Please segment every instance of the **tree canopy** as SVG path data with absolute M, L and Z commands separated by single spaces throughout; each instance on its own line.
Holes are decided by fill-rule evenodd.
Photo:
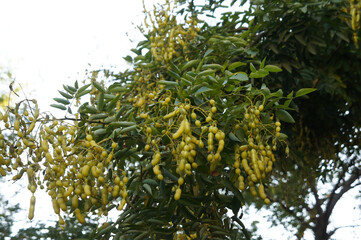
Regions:
M 359 38 L 359 20 L 361 4 L 355 1 L 304 1 L 287 3 L 283 1 L 251 1 L 248 10 L 225 12 L 217 24 L 211 25 L 202 19 L 222 6 L 222 1 L 208 1 L 199 7 L 192 1 L 170 2 L 157 6 L 153 12 L 147 12 L 143 29 L 144 38 L 132 52 L 136 55 L 123 58 L 130 63 L 130 68 L 123 72 L 114 72 L 110 69 L 94 71 L 81 83 L 77 81 L 72 85 L 64 85 L 52 106 L 64 111 L 64 117 L 58 118 L 40 111 L 34 98 L 21 100 L 1 113 L 0 153 L 0 171 L 2 175 L 13 174 L 15 181 L 26 175 L 29 182 L 28 188 L 33 194 L 30 200 L 29 219 L 34 217 L 36 191 L 38 187 L 49 194 L 61 226 L 66 225 L 63 216 L 74 215 L 81 224 L 92 214 L 105 215 L 117 208 L 119 212 L 118 220 L 105 224 L 93 238 L 136 239 L 163 239 L 171 236 L 175 239 L 250 239 L 249 235 L 242 222 L 239 211 L 244 203 L 270 204 L 281 221 L 290 216 L 300 239 L 306 229 L 313 229 L 317 240 L 333 235 L 327 231 L 327 225 L 332 209 L 344 192 L 358 184 L 361 173 L 357 156 L 359 149 L 360 104 L 358 83 L 361 78 Z M 329 197 L 320 196 L 317 191 L 320 181 L 337 182 Z M 315 194 L 316 204 L 308 207 L 307 197 L 311 194 Z M 246 1 L 233 1 L 228 7 L 243 6 Z

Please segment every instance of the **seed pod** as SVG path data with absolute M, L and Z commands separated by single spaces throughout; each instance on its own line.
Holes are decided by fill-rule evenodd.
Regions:
M 84 187 L 84 193 L 87 195 L 85 196 L 90 196 L 91 194 L 91 188 L 87 183 Z
M 52 205 L 55 213 L 58 214 L 60 213 L 60 209 L 57 199 L 54 198 L 52 201 Z
M 77 208 L 78 208 L 78 196 L 76 195 L 75 194 L 72 198 L 72 207 Z
M 261 198 L 265 200 L 267 196 L 266 195 L 264 189 L 264 185 L 261 183 L 259 186 L 259 193 Z
M 31 205 L 29 209 L 29 213 L 28 216 L 29 220 L 32 220 L 34 217 L 35 206 L 33 205 Z
M 77 219 L 81 224 L 85 224 L 85 219 L 83 215 L 81 214 L 80 209 L 76 208 L 74 212 Z
M 19 131 L 20 127 L 20 122 L 17 118 L 14 123 L 14 129 L 17 131 Z
M 173 134 L 173 139 L 176 139 L 181 136 L 182 132 L 183 133 L 185 129 L 185 120 L 183 120 L 180 125 L 179 129 Z
M 30 125 L 28 129 L 27 130 L 26 134 L 30 134 L 28 133 L 32 132 L 33 128 L 34 129 L 36 121 L 34 120 Z

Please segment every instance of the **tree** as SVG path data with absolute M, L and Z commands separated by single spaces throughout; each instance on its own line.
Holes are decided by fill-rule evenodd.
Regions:
M 314 184 L 323 176 L 334 176 L 329 168 L 323 169 L 320 164 L 329 164 L 321 151 L 307 151 L 299 147 L 303 141 L 318 141 L 313 133 L 296 141 L 299 132 L 313 122 L 309 120 L 312 113 L 308 105 L 323 98 L 324 90 L 309 95 L 318 97 L 311 101 L 292 101 L 314 91 L 314 74 L 325 70 L 316 64 L 319 56 L 314 53 L 314 42 L 304 46 L 302 39 L 303 35 L 295 37 L 294 26 L 283 26 L 276 21 L 272 24 L 266 18 L 284 19 L 291 24 L 301 24 L 304 10 L 300 5 L 283 4 L 289 11 L 279 10 L 269 1 L 252 4 L 247 12 L 224 13 L 219 24 L 211 26 L 197 18 L 202 12 L 215 11 L 224 1 L 212 1 L 199 7 L 191 1 L 177 9 L 168 1 L 152 14 L 148 12 L 143 32 L 145 39 L 133 50 L 135 57 L 129 56 L 125 58 L 132 66 L 129 70 L 119 73 L 108 70 L 92 72 L 88 82 L 66 85 L 52 106 L 64 111 L 64 118 L 56 118 L 47 113 L 40 113 L 36 100 L 25 99 L 10 107 L 0 116 L 2 122 L 0 168 L 2 175 L 15 172 L 14 181 L 27 174 L 29 181 L 29 190 L 34 193 L 38 186 L 51 196 L 55 213 L 59 215 L 61 224 L 63 215 L 74 214 L 78 221 L 84 224 L 86 216 L 92 214 L 106 215 L 113 209 L 121 210 L 118 220 L 99 230 L 97 238 L 130 239 L 163 238 L 236 239 L 250 238 L 238 214 L 248 192 L 255 196 L 259 195 L 265 204 L 276 201 L 275 196 L 288 196 L 291 191 L 281 195 L 266 193 L 265 188 L 271 188 L 275 180 L 281 186 L 288 173 L 295 178 L 294 183 L 305 180 L 302 174 L 296 175 L 297 167 L 303 174 L 309 169 L 317 173 Z M 357 99 L 349 100 L 352 94 L 347 95 L 337 88 L 332 113 L 345 114 L 346 109 L 354 111 Z M 284 48 L 269 51 L 282 27 L 290 34 Z M 327 139 L 338 131 L 331 121 L 332 129 L 325 125 L 323 139 Z M 34 194 L 30 199 L 29 219 L 34 218 L 35 198 Z M 342 124 L 343 137 L 351 138 L 349 125 Z M 351 42 L 343 54 L 354 51 L 354 60 L 360 61 Z M 340 25 L 347 32 L 347 19 L 339 19 Z M 335 142 L 327 141 L 334 151 L 332 157 L 337 156 Z M 295 120 L 287 111 L 298 108 Z M 292 52 L 298 44 L 302 44 L 299 55 Z M 242 5 L 247 1 L 232 1 L 232 5 Z M 294 70 L 294 61 L 305 67 Z M 274 164 L 278 168 L 274 176 L 270 178 Z M 296 152 L 301 152 L 306 158 L 298 159 Z M 310 4 L 310 10 L 315 6 L 324 11 L 317 4 Z M 20 154 L 27 154 L 26 162 L 21 158 Z M 346 118 L 350 115 L 356 124 L 356 115 L 349 114 Z M 310 11 L 310 18 L 319 19 Z M 311 165 L 311 156 L 318 161 Z M 279 17 L 280 12 L 285 12 L 285 17 Z M 341 165 L 347 162 L 335 159 Z M 278 65 L 288 70 L 282 72 Z M 305 191 L 313 191 L 312 185 Z M 234 215 L 227 214 L 230 209 Z M 313 130 L 321 130 L 314 126 Z
M 286 92 L 307 87 L 317 88 L 317 91 L 309 95 L 307 99 L 297 101 L 297 113 L 295 117 L 296 125 L 285 125 L 284 130 L 288 137 L 290 156 L 287 160 L 282 157 L 276 173 L 268 185 L 268 195 L 273 203 L 272 208 L 274 215 L 273 220 L 276 224 L 283 223 L 287 226 L 294 226 L 297 230 L 297 237 L 301 239 L 306 229 L 312 230 L 316 239 L 328 239 L 340 228 L 328 229 L 329 220 L 335 206 L 345 193 L 360 185 L 361 170 L 359 153 L 360 139 L 360 91 L 359 82 L 361 78 L 360 63 L 360 19 L 361 1 L 303 1 L 286 3 L 282 1 L 255 1 L 251 7 L 255 10 L 250 12 L 243 25 L 252 17 L 255 31 L 254 45 L 259 51 L 259 55 L 287 69 L 275 77 L 271 76 L 265 80 L 270 89 L 282 88 Z
M 13 226 L 14 222 L 12 215 L 18 212 L 20 208 L 18 204 L 14 206 L 9 203 L 9 201 L 4 199 L 2 193 L 0 195 L 0 240 L 4 240 L 7 238 L 4 238 L 10 236 L 11 232 L 12 232 L 11 227 Z M 0 180 L 1 182 L 4 178 L 0 176 Z
M 33 239 L 36 240 L 43 240 L 47 239 L 56 240 L 61 240 L 84 239 L 93 239 L 96 233 L 97 227 L 96 221 L 93 220 L 84 224 L 80 224 L 75 217 L 65 217 L 66 225 L 62 227 L 62 229 L 59 228 L 59 222 L 53 222 L 53 224 L 45 223 L 40 223 L 35 227 L 24 228 L 19 230 L 11 239 L 14 240 L 22 240 L 20 239 L 29 240 Z M 6 235 L 10 237 L 10 234 Z

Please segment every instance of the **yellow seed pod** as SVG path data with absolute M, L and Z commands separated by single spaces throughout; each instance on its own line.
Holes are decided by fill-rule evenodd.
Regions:
M 115 185 L 113 189 L 112 195 L 115 199 L 119 194 L 119 191 L 120 189 L 119 185 Z
M 157 175 L 161 174 L 161 172 L 159 168 L 161 166 L 157 165 L 153 167 L 153 171 L 155 175 Z
M 99 171 L 98 170 L 97 165 L 96 167 L 95 165 L 91 167 L 91 171 L 94 178 L 98 178 L 100 175 Z
M 32 220 L 34 217 L 35 206 L 34 205 L 30 205 L 28 217 L 29 220 Z
M 87 195 L 85 196 L 90 196 L 91 194 L 91 188 L 87 183 L 84 187 L 84 193 Z
M 168 114 L 163 117 L 164 120 L 174 117 L 176 115 L 177 111 L 174 111 Z
M 26 134 L 27 134 L 31 133 L 35 126 L 36 121 L 32 121 L 32 123 L 30 124 L 28 129 L 27 130 Z
M 267 196 L 266 195 L 264 190 L 264 186 L 261 182 L 261 184 L 259 184 L 259 192 L 260 196 L 262 199 L 266 199 Z
M 64 194 L 64 197 L 69 197 L 72 193 L 74 189 L 71 185 Z
M 186 123 L 185 120 L 183 120 L 180 125 L 179 129 L 173 134 L 173 139 L 176 139 L 181 136 L 182 133 L 184 132 Z
M 198 164 L 196 162 L 192 162 L 192 167 L 193 169 L 197 169 L 198 168 Z
M 74 212 L 77 219 L 81 224 L 85 224 L 85 219 L 83 215 L 81 214 L 80 209 L 76 208 Z
M 119 210 L 119 211 L 123 209 L 126 203 L 126 200 L 124 199 L 122 199 L 120 204 L 117 209 Z
M 182 192 L 180 188 L 177 188 L 176 192 L 174 196 L 174 197 L 175 200 L 179 200 L 181 195 L 181 191 Z
M 75 194 L 72 198 L 72 207 L 74 208 L 78 208 L 78 196 L 76 195 Z
M 6 174 L 5 170 L 1 167 L 0 168 L 0 173 L 2 176 L 6 176 Z
M 60 213 L 60 208 L 58 202 L 56 198 L 55 197 L 52 201 L 52 205 L 55 213 L 58 214 Z
M 20 127 L 20 122 L 17 118 L 14 123 L 14 129 L 17 131 L 19 131 Z
M 48 152 L 49 146 L 47 141 L 46 140 L 42 140 L 41 142 L 41 146 L 43 149 L 43 151 Z
M 85 177 L 87 177 L 89 173 L 90 167 L 89 165 L 84 165 L 81 171 L 82 175 Z
M 250 190 L 252 195 L 255 197 L 258 195 L 256 190 L 254 186 L 250 186 Z
M 49 163 L 54 164 L 53 158 L 52 157 L 50 153 L 48 151 L 45 156 L 46 156 L 46 159 Z

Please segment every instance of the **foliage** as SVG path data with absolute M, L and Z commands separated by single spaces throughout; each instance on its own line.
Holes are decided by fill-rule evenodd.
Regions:
M 29 190 L 34 193 L 38 186 L 48 192 L 52 199 L 54 210 L 63 225 L 63 216 L 73 214 L 79 222 L 85 224 L 87 216 L 92 214 L 107 215 L 110 210 L 117 208 L 120 212 L 117 221 L 99 229 L 96 238 L 113 236 L 118 239 L 170 238 L 189 238 L 240 239 L 249 237 L 238 215 L 239 208 L 247 201 L 260 203 L 249 195 L 260 196 L 262 203 L 279 202 L 275 211 L 281 222 L 289 216 L 296 216 L 289 224 L 298 227 L 299 238 L 307 228 L 315 228 L 329 217 L 336 202 L 353 184 L 359 177 L 359 160 L 353 157 L 359 150 L 360 104 L 359 96 L 361 90 L 357 83 L 361 79 L 359 38 L 356 1 L 306 1 L 286 3 L 282 1 L 252 1 L 249 10 L 243 12 L 225 12 L 215 27 L 203 22 L 199 16 L 214 11 L 222 5 L 223 1 L 212 1 L 202 6 L 196 6 L 190 1 L 181 9 L 168 2 L 147 15 L 149 22 L 145 23 L 144 39 L 132 50 L 135 56 L 124 57 L 133 66 L 125 72 L 95 71 L 81 84 L 65 85 L 52 106 L 66 112 L 64 118 L 57 119 L 48 113 L 40 113 L 36 100 L 24 99 L 1 114 L 0 157 L 0 170 L 2 175 L 15 173 L 14 181 L 26 174 L 29 180 Z M 337 182 L 329 198 L 319 197 L 317 188 L 320 181 L 333 181 Z M 316 192 L 317 205 L 307 207 L 307 197 Z M 29 219 L 34 217 L 35 195 L 30 200 Z M 326 213 L 321 210 L 324 203 L 332 209 Z M 347 160 L 341 159 L 340 153 L 346 154 Z M 233 5 L 246 2 L 231 1 Z M 301 98 L 294 104 L 293 98 Z M 290 115 L 289 110 L 298 110 Z M 185 17 L 182 23 L 178 17 Z
M 34 239 L 35 240 L 47 239 L 56 240 L 63 240 L 86 239 L 91 239 L 95 234 L 96 228 L 97 230 L 97 225 L 94 221 L 88 222 L 83 225 L 79 223 L 75 217 L 66 217 L 66 224 L 63 229 L 59 229 L 59 222 L 55 222 L 52 227 L 48 222 L 46 224 L 40 223 L 35 227 L 31 227 L 24 229 L 20 229 L 16 235 L 10 238 L 13 240 L 19 240 L 23 239 L 30 240 Z
M 271 219 L 277 224 L 281 223 L 296 228 L 298 238 L 302 238 L 306 229 L 313 230 L 316 239 L 329 239 L 338 228 L 328 229 L 329 218 L 338 200 L 349 190 L 358 186 L 361 175 L 359 153 L 360 147 L 360 86 L 361 72 L 359 67 L 361 63 L 359 41 L 360 31 L 355 30 L 360 27 L 359 20 L 361 1 L 301 1 L 297 2 L 269 1 L 254 1 L 247 19 L 253 18 L 253 27 L 248 30 L 254 32 L 254 47 L 259 50 L 258 54 L 286 69 L 275 78 L 271 76 L 265 80 L 270 89 L 282 88 L 286 92 L 301 88 L 317 88 L 317 91 L 298 101 L 297 106 L 289 105 L 299 110 L 294 115 L 296 125 L 284 125 L 284 131 L 289 137 L 290 156 L 286 161 L 282 158 L 273 179 L 267 186 L 269 198 L 277 204 L 272 205 L 274 215 Z M 328 187 L 329 191 L 319 191 Z M 315 198 L 315 203 L 309 200 Z
M 12 204 L 8 202 L 10 201 L 4 199 L 3 195 L 0 194 L 0 240 L 5 240 L 6 237 L 10 236 L 11 232 L 11 227 L 12 227 L 14 223 L 14 218 L 13 220 L 12 215 L 18 212 L 20 208 L 19 205 L 10 205 Z M 3 177 L 0 177 L 0 181 L 3 181 Z

